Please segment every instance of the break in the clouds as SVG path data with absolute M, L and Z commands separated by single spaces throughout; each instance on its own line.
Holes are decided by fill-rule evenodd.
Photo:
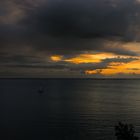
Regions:
M 116 61 L 123 61 L 123 63 L 128 63 L 139 59 L 139 52 L 140 48 L 139 45 L 134 50 L 133 47 L 127 47 L 127 43 L 132 44 L 140 41 L 139 34 L 140 36 L 140 2 L 137 0 L 71 0 L 23 0 L 0 0 L 0 5 L 0 64 L 2 68 L 2 73 L 6 68 L 16 70 L 19 72 L 18 68 L 22 69 L 21 74 L 25 73 L 22 68 L 27 69 L 31 68 L 29 72 L 30 73 L 35 70 L 38 74 L 40 70 L 37 71 L 36 68 L 40 69 L 49 70 L 48 74 L 54 73 L 62 74 L 64 70 L 69 72 L 74 71 L 76 76 L 81 70 L 83 74 L 87 70 L 105 69 L 109 67 L 112 62 L 116 63 Z M 83 54 L 102 54 L 104 53 L 108 53 L 112 54 L 112 57 L 100 58 L 99 63 L 96 63 L 88 57 L 89 64 L 84 64 L 85 61 L 80 61 L 84 63 L 82 64 L 73 63 L 69 60 L 73 59 L 73 60 Z M 60 56 L 64 59 L 54 63 L 50 58 L 56 55 Z M 120 58 L 116 56 L 122 56 Z M 82 59 L 86 59 L 84 56 Z M 63 61 L 68 59 L 69 61 Z M 133 70 L 138 68 L 132 68 Z

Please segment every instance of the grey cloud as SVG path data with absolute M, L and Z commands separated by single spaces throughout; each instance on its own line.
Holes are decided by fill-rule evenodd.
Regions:
M 123 43 L 125 43 L 120 40 L 113 39 L 107 38 L 109 39 L 101 38 L 80 38 L 72 38 L 58 37 L 40 36 L 42 37 L 35 40 L 32 40 L 32 39 L 28 42 L 30 45 L 31 46 L 33 45 L 35 50 L 41 51 L 45 51 L 50 53 L 51 54 L 58 54 L 67 55 L 71 54 L 71 55 L 75 54 L 79 54 L 85 52 L 97 51 L 102 52 L 110 52 L 115 54 L 126 55 L 135 56 L 139 55 L 135 52 L 131 50 L 128 50 L 122 47 Z
M 128 26 L 127 19 L 128 16 L 131 11 L 130 9 L 133 3 L 133 1 L 131 0 L 120 2 L 118 6 L 117 7 L 113 7 L 108 3 L 103 2 L 105 1 L 91 1 L 89 0 L 85 2 L 86 1 L 80 1 L 76 0 L 75 2 L 71 1 L 67 0 L 69 1 L 63 1 L 59 2 L 57 1 L 53 1 L 49 4 L 37 10 L 32 13 L 27 17 L 26 24 L 30 27 L 34 27 L 34 29 L 45 34 L 49 34 L 58 36 L 62 35 L 63 36 L 68 36 L 89 37 L 93 37 L 116 36 L 123 36 Z
M 87 64 L 75 65 L 65 63 L 57 64 L 50 64 L 48 58 L 50 55 L 57 54 L 61 54 L 65 57 L 72 57 L 78 54 L 88 52 L 109 52 L 120 55 L 137 56 L 137 53 L 124 48 L 123 48 L 122 44 L 129 41 L 139 41 L 139 37 L 140 33 L 139 29 L 140 17 L 140 5 L 134 0 L 76 0 L 40 0 L 34 0 L 36 1 L 28 0 L 23 1 L 19 0 L 1 0 L 2 7 L 0 13 L 2 15 L 0 18 L 0 51 L 2 53 L 4 49 L 7 53 L 11 53 L 11 56 L 1 55 L 0 58 L 1 58 L 0 62 L 1 64 L 10 62 L 13 66 L 18 67 L 31 67 L 36 68 L 40 67 L 48 69 L 68 69 L 71 71 L 75 70 L 78 71 L 92 68 L 95 69 L 106 68 L 109 62 L 122 62 L 126 63 L 132 60 L 131 58 L 127 59 L 122 59 L 118 58 L 113 60 L 109 59 L 105 60 L 99 64 Z M 37 52 L 34 56 L 27 54 L 24 56 L 19 53 L 12 54 L 14 50 L 24 50 L 28 46 L 32 50 L 38 52 L 45 52 L 46 54 L 43 59 L 37 56 Z M 44 59 L 47 61 L 45 66 Z
M 13 65 L 14 64 L 18 65 L 23 64 L 23 65 L 28 64 L 37 63 L 41 63 L 42 61 L 42 59 L 36 56 L 32 56 L 18 55 L 12 55 L 5 53 L 1 53 L 0 56 L 0 63 L 6 66 L 6 65 L 11 64 Z
M 40 33 L 44 35 L 57 36 L 55 37 L 65 36 L 75 38 L 106 38 L 114 36 L 118 36 L 123 38 L 124 41 L 130 40 L 134 40 L 133 39 L 136 33 L 134 30 L 135 30 L 136 26 L 138 26 L 139 16 L 140 10 L 139 12 L 140 5 L 134 0 L 113 0 L 115 1 L 109 0 L 105 0 L 107 1 L 102 0 L 98 1 L 96 0 L 90 1 L 92 0 L 82 1 L 77 0 L 73 1 L 64 1 L 52 0 L 47 2 L 49 3 L 43 7 L 38 8 L 37 10 L 30 13 L 29 14 L 24 22 L 25 25 L 30 29 Z M 129 35 L 133 33 L 133 36 Z
M 134 52 L 129 50 L 124 49 L 121 45 L 121 43 L 114 47 L 112 47 L 118 40 L 115 38 L 121 38 L 121 41 L 124 41 L 129 24 L 129 15 L 133 15 L 135 6 L 135 0 L 120 1 L 122 0 L 114 1 L 109 0 L 103 1 L 104 0 L 99 1 L 95 0 L 93 1 L 89 0 L 85 2 L 86 1 L 78 1 L 80 0 L 73 1 L 67 0 L 69 1 L 47 0 L 49 1 L 43 0 L 42 1 L 36 0 L 34 3 L 30 0 L 22 1 L 12 0 L 9 4 L 7 0 L 7 7 L 14 6 L 19 9 L 23 11 L 24 15 L 19 21 L 18 24 L 13 25 L 5 24 L 0 26 L 1 31 L 0 36 L 0 42 L 1 46 L 8 47 L 17 47 L 30 46 L 35 49 L 39 51 L 45 51 L 51 54 L 66 54 L 80 53 L 83 51 L 102 51 L 110 52 L 118 54 L 127 55 L 138 55 Z M 112 42 L 110 46 L 106 45 L 111 39 Z M 115 36 L 114 40 L 111 38 Z
M 62 72 L 60 71 L 67 70 L 67 72 L 75 72 L 84 73 L 85 70 L 89 70 L 104 69 L 108 68 L 108 64 L 112 62 L 116 62 L 127 63 L 138 59 L 134 58 L 113 58 L 101 60 L 103 61 L 99 63 L 88 63 L 84 64 L 84 63 L 76 65 L 77 64 L 74 64 L 66 62 L 60 61 L 62 62 L 48 62 L 46 63 L 42 61 L 38 62 L 31 60 L 34 58 L 30 57 L 26 57 L 26 60 L 24 57 L 20 60 L 18 60 L 19 56 L 17 56 L 16 59 L 15 63 L 6 63 L 6 62 L 0 65 L 3 66 L 10 68 L 16 68 L 33 69 L 44 69 L 52 71 L 53 74 L 53 70 L 56 70 Z M 13 62 L 13 61 L 14 60 L 10 61 Z M 24 61 L 23 62 L 23 63 L 20 62 Z

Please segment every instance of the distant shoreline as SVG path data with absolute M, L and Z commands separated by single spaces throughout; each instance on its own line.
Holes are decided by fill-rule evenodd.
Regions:
M 42 80 L 50 80 L 48 79 L 56 80 L 60 79 L 61 80 L 67 80 L 65 79 L 74 80 L 140 80 L 140 78 L 48 78 L 44 77 L 46 78 L 40 77 L 35 78 L 31 77 L 32 78 L 28 77 L 3 77 L 1 78 L 0 76 L 0 80 L 5 80 L 8 79 L 8 80 L 12 79 L 10 80 L 15 79 L 16 80 L 17 79 L 21 80 L 19 79 L 23 80 L 21 79 L 30 79 L 37 80 L 41 79 Z

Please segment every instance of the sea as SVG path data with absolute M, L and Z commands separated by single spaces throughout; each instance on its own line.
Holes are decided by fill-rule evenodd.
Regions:
M 136 135 L 140 137 L 140 80 L 136 79 L 58 79 L 31 79 L 18 79 L 0 79 L 0 139 L 3 140 L 116 140 L 114 128 L 118 123 L 120 121 L 126 123 L 131 124 L 135 127 Z

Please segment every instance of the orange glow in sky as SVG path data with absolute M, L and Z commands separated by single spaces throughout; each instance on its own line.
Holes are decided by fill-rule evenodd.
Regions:
M 132 58 L 137 58 L 137 60 L 135 60 L 135 59 L 129 62 L 111 62 L 107 64 L 106 68 L 100 69 L 97 68 L 93 69 L 85 70 L 85 74 L 87 75 L 91 75 L 98 74 L 107 76 L 111 75 L 122 74 L 140 74 L 140 57 L 124 56 L 117 55 L 110 53 L 102 53 L 90 54 L 86 53 L 88 54 L 81 54 L 71 58 L 64 59 L 64 57 L 60 55 L 55 55 L 50 57 L 51 60 L 55 62 L 64 61 L 62 62 L 72 63 L 76 65 L 87 63 L 90 63 L 92 67 L 92 63 L 101 63 L 104 61 L 102 60 L 111 59 L 115 59 L 121 58 L 125 59 Z
M 62 56 L 58 55 L 53 55 L 55 56 L 51 56 L 50 59 L 55 62 L 57 62 L 62 60 Z
M 77 64 L 86 63 L 100 63 L 103 59 L 108 58 L 114 58 L 115 56 L 111 53 L 101 53 L 97 54 L 81 54 L 75 57 L 69 59 L 63 60 L 66 62 Z
M 136 60 L 128 63 L 124 63 L 120 62 L 122 63 L 117 62 L 113 62 L 109 64 L 107 68 L 103 69 L 87 70 L 86 69 L 85 74 L 90 74 L 88 75 L 92 74 L 96 74 L 107 75 L 112 75 L 121 74 L 119 73 L 124 74 L 140 74 L 140 60 Z

